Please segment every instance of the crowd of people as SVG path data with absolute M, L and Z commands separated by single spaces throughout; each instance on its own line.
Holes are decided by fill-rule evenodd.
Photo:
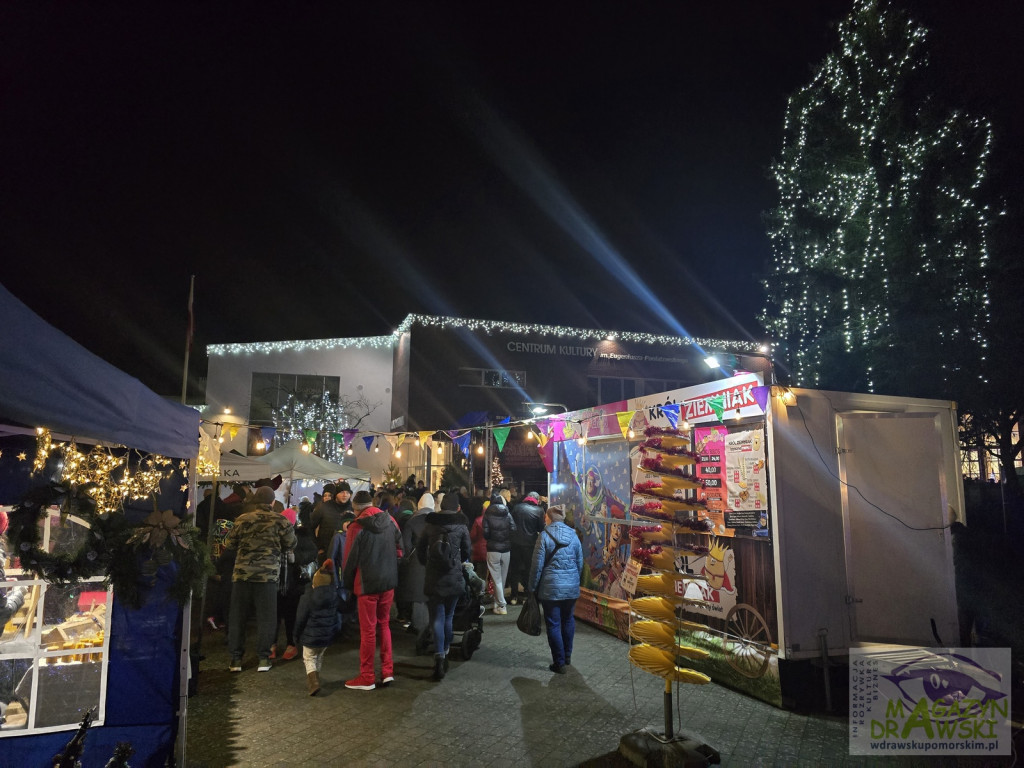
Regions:
M 276 496 L 280 478 L 260 480 L 252 488 L 239 484 L 221 501 L 208 492 L 196 513 L 196 523 L 209 539 L 216 569 L 205 596 L 205 629 L 227 631 L 231 672 L 242 672 L 248 619 L 255 614 L 257 671 L 270 671 L 276 659 L 291 660 L 302 654 L 308 693 L 314 696 L 321 688 L 320 671 L 326 650 L 337 637 L 359 637 L 359 672 L 344 685 L 352 690 L 371 690 L 394 682 L 391 626 L 415 634 L 434 654 L 433 680 L 441 681 L 448 671 L 455 612 L 460 599 L 470 594 L 496 615 L 504 615 L 533 591 L 542 606 L 552 660 L 550 671 L 561 674 L 571 662 L 574 627 L 573 613 L 583 568 L 582 547 L 574 529 L 564 523 L 564 513 L 534 492 L 514 500 L 507 488 L 469 494 L 464 487 L 433 493 L 413 476 L 403 485 L 353 492 L 348 482 L 327 483 L 312 501 L 304 496 L 295 509 L 286 509 Z M 284 625 L 283 652 L 278 641 Z

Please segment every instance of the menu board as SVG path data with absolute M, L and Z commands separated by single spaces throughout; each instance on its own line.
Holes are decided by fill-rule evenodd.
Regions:
M 736 531 L 726 525 L 726 485 L 725 440 L 728 433 L 724 426 L 694 428 L 693 436 L 693 450 L 697 454 L 696 471 L 696 478 L 703 482 L 704 487 L 697 491 L 697 499 L 707 504 L 707 513 L 700 512 L 699 516 L 710 520 L 713 526 L 712 534 L 720 536 L 734 536 Z
M 725 437 L 724 446 L 726 518 L 730 526 L 754 529 L 764 529 L 767 524 L 767 489 L 765 465 L 764 435 L 762 429 L 731 432 Z

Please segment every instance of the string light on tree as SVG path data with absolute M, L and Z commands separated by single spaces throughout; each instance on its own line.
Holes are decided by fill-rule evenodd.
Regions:
M 769 333 L 783 344 L 779 353 L 797 385 L 947 398 L 980 381 L 989 328 L 987 267 L 990 211 L 982 201 L 992 139 L 990 123 L 940 103 L 925 51 L 926 31 L 900 12 L 875 0 L 856 0 L 849 16 L 839 26 L 839 46 L 820 66 L 810 83 L 791 98 L 786 113 L 783 150 L 773 169 L 780 203 L 768 216 L 773 261 L 765 286 L 769 297 L 761 319 Z

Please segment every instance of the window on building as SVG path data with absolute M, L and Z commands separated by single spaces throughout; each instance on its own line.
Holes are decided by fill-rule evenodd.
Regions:
M 526 373 L 522 371 L 515 371 L 499 369 L 467 368 L 459 368 L 459 386 L 468 387 L 509 388 L 523 388 L 526 384 Z
M 332 403 L 338 403 L 340 388 L 340 377 L 309 375 L 269 373 L 252 373 L 251 385 L 249 422 L 253 424 L 273 424 L 272 413 L 274 409 L 282 407 L 291 396 L 304 402 L 319 403 L 326 394 Z

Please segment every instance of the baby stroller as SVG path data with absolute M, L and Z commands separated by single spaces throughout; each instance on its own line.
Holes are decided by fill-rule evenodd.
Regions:
M 476 575 L 470 564 L 465 564 L 463 571 L 467 587 L 458 600 L 453 618 L 453 630 L 452 649 L 459 649 L 463 660 L 469 660 L 481 644 L 483 629 L 483 617 L 485 610 L 481 603 L 481 593 L 486 586 L 485 582 Z M 434 643 L 432 627 L 429 623 L 417 638 L 416 649 L 418 654 L 434 653 Z

